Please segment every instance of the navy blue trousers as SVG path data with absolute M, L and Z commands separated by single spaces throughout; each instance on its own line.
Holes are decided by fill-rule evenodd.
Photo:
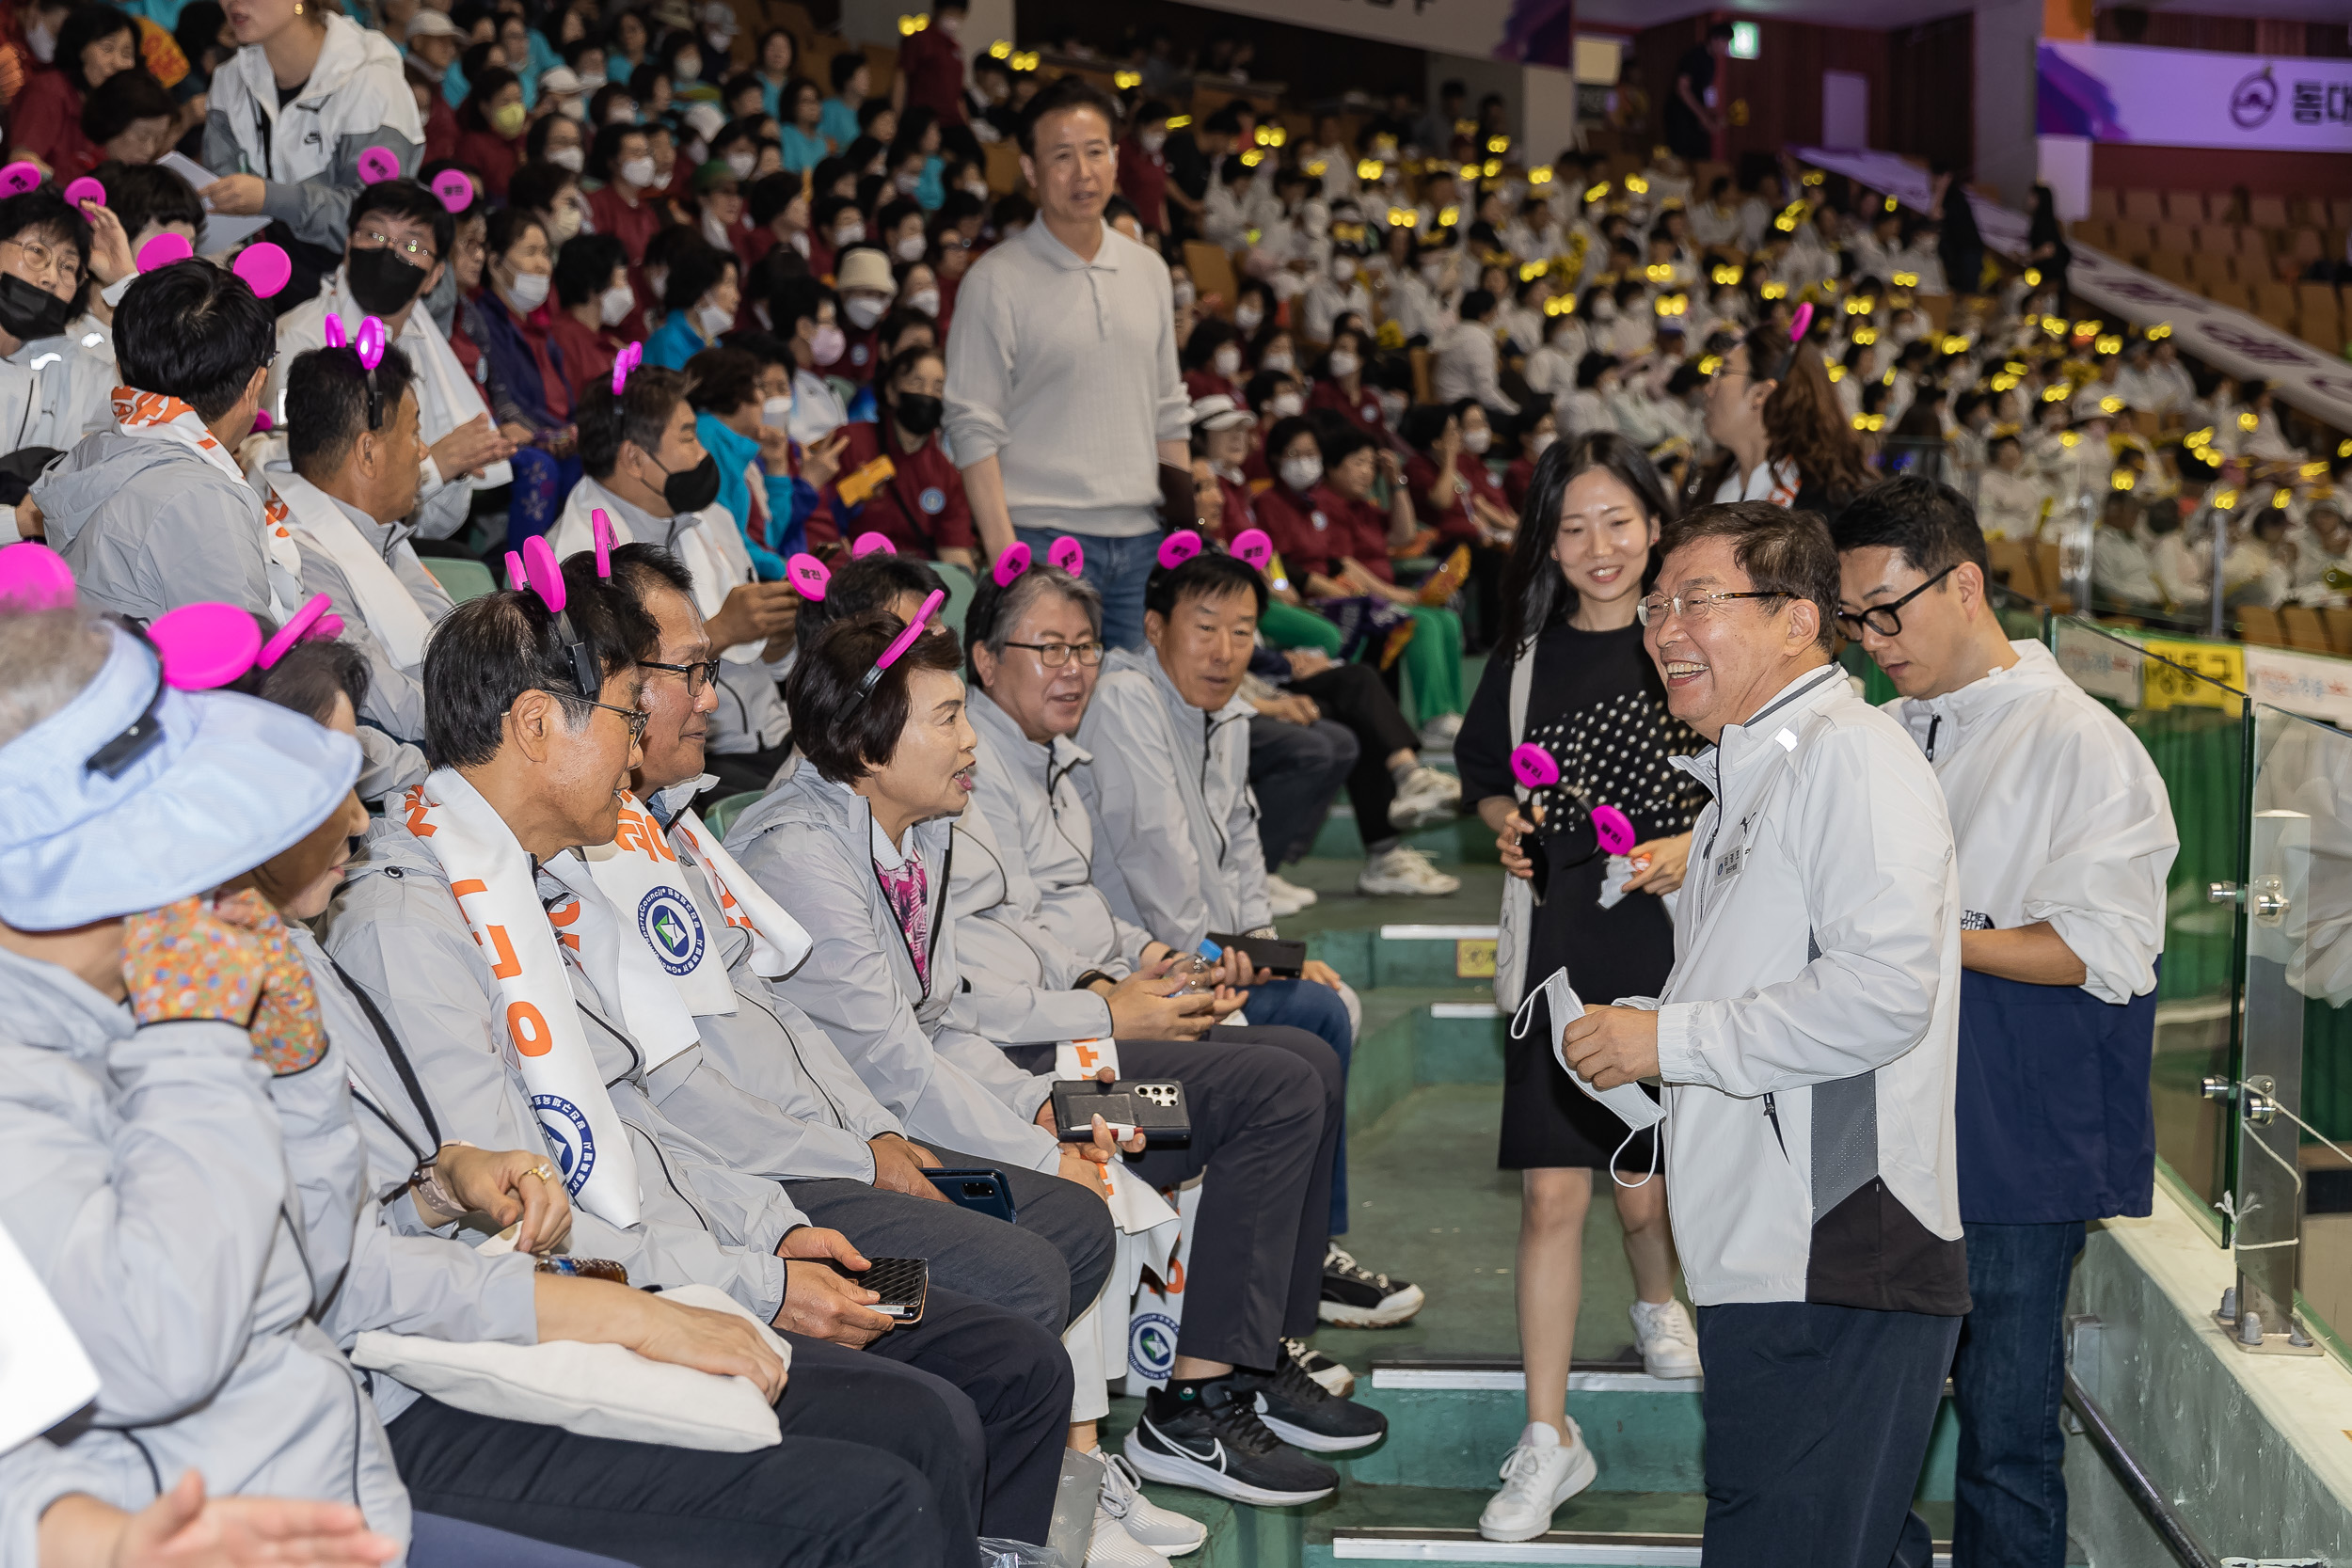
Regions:
M 2085 1225 L 2079 1221 L 2024 1225 L 1964 1223 L 1972 1305 L 1961 1336 L 1952 1372 L 1960 1431 L 1956 1473 L 1953 1555 L 1955 1568 L 2062 1568 L 2066 1560 L 2067 1497 L 2062 1471 L 2064 1439 L 2058 1418 L 2064 1385 L 2063 1315 L 2074 1261 L 2085 1244 Z

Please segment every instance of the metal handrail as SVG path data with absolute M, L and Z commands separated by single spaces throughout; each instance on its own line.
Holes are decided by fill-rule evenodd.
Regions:
M 2208 1550 L 2124 1445 L 2106 1416 L 2069 1369 L 2065 1376 L 2064 1400 L 2081 1420 L 2086 1435 L 2137 1510 L 2182 1568 L 2221 1568 L 2222 1560 Z

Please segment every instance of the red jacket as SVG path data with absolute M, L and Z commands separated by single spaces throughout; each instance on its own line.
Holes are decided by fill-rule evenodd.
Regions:
M 1237 407 L 1246 409 L 1249 406 L 1243 391 L 1236 384 L 1217 374 L 1213 368 L 1204 367 L 1183 372 L 1183 381 L 1188 397 L 1195 400 L 1208 396 L 1220 394 L 1230 397 Z
M 1469 495 L 1481 495 L 1502 511 L 1516 513 L 1516 504 L 1496 485 L 1482 458 L 1462 451 L 1456 453 L 1455 475 L 1470 485 L 1469 494 L 1456 489 L 1453 502 L 1441 510 L 1432 508 L 1427 496 L 1438 476 L 1433 458 L 1417 451 L 1406 458 L 1405 473 L 1417 518 L 1422 526 L 1433 528 L 1447 541 L 1476 542 L 1478 535 Z
M 845 346 L 841 358 L 826 372 L 860 385 L 870 381 L 878 369 L 878 332 L 880 319 L 874 328 L 858 328 L 844 313 L 837 323 L 844 334 Z
M 632 207 L 623 200 L 616 186 L 608 185 L 588 195 L 590 215 L 596 232 L 613 235 L 621 240 L 632 267 L 642 265 L 646 244 L 667 222 L 666 205 L 659 196 L 649 192 Z
M 1503 492 L 1509 503 L 1509 508 L 1516 515 L 1524 504 L 1528 492 L 1532 489 L 1534 460 L 1524 456 L 1514 461 L 1506 469 L 1502 483 Z
M 934 24 L 908 36 L 899 45 L 898 66 L 906 82 L 905 103 L 931 109 L 943 125 L 961 126 L 966 123 L 962 88 L 966 72 L 963 55 L 957 41 Z
M 423 124 L 424 134 L 423 161 L 428 164 L 456 157 L 459 139 L 459 131 L 453 110 L 437 87 L 430 95 Z
M 37 156 L 51 166 L 59 184 L 82 175 L 102 161 L 103 151 L 80 129 L 84 97 L 57 69 L 36 71 L 9 111 L 9 145 L 17 151 Z
M 1217 531 L 1219 542 L 1230 545 L 1239 533 L 1260 525 L 1252 500 L 1246 484 L 1238 484 L 1219 475 L 1217 479 L 1222 507 Z
M 1307 401 L 1309 409 L 1327 408 L 1341 413 L 1364 432 L 1375 437 L 1385 448 L 1389 443 L 1389 436 L 1381 419 L 1381 407 L 1376 390 L 1367 384 L 1361 385 L 1356 397 L 1351 401 L 1338 382 L 1319 379 L 1313 383 Z
M 1143 228 L 1154 233 L 1168 232 L 1166 199 L 1168 174 L 1164 154 L 1145 150 L 1138 140 L 1131 136 L 1120 142 L 1118 150 L 1118 188 L 1137 210 Z
M 491 131 L 466 129 L 459 132 L 455 156 L 459 162 L 482 175 L 487 189 L 493 198 L 503 202 L 509 182 L 521 158 L 523 144 L 521 138 L 505 138 Z
M 822 492 L 827 521 L 839 538 L 871 531 L 885 533 L 900 552 L 933 559 L 942 547 L 972 548 L 975 543 L 972 516 L 960 471 L 933 438 L 910 451 L 883 434 L 880 422 L 865 421 L 844 426 L 845 440 L 836 482 Z M 862 509 L 854 509 L 839 495 L 838 483 L 886 453 L 897 471 L 864 501 Z M 815 518 L 811 521 L 811 541 L 821 542 Z
M 1393 570 L 1387 552 L 1388 525 L 1385 517 L 1367 502 L 1347 502 L 1321 484 L 1303 496 L 1279 482 L 1256 498 L 1257 522 L 1267 531 L 1289 571 L 1293 584 L 1303 592 L 1310 574 L 1336 578 L 1340 561 L 1353 558 L 1383 580 L 1393 581 Z
M 549 336 L 562 355 L 572 380 L 572 391 L 577 398 L 600 380 L 607 383 L 620 349 L 626 341 L 606 331 L 586 326 L 560 307 L 552 312 Z

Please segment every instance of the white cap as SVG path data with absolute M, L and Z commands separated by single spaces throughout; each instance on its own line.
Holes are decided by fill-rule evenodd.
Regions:
M 412 40 L 421 37 L 460 37 L 459 31 L 447 14 L 430 8 L 421 8 L 406 25 L 406 37 Z
M 697 103 L 686 109 L 682 117 L 684 124 L 706 142 L 718 135 L 727 123 L 723 112 L 716 105 L 707 103 Z
M 543 72 L 539 78 L 539 89 L 542 95 L 569 95 L 582 92 L 582 85 L 575 71 L 569 66 L 557 66 Z
M 1256 417 L 1228 394 L 1216 393 L 1195 399 L 1191 408 L 1191 421 L 1194 426 L 1206 431 L 1215 432 L 1255 423 Z

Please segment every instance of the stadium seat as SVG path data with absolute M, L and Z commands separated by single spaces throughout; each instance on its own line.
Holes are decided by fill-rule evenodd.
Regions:
M 1229 254 L 1219 246 L 1203 241 L 1187 241 L 1184 245 L 1184 261 L 1199 294 L 1203 297 L 1215 296 L 1222 302 L 1221 312 L 1229 318 L 1238 292 L 1238 281 Z
M 705 822 L 714 834 L 723 838 L 735 817 L 762 798 L 759 792 L 747 791 L 726 796 L 714 802 L 702 816 Z
M 419 558 L 421 564 L 455 603 L 461 603 L 494 592 L 497 586 L 495 578 L 489 567 L 478 561 L 459 558 L 427 556 Z
M 2256 229 L 2283 229 L 2290 225 L 2284 198 L 2277 196 L 2249 196 L 2247 207 L 2247 222 Z
M 2240 640 L 2250 644 L 2283 647 L 2288 645 L 2284 626 L 2279 610 L 2265 607 L 2246 605 L 2237 607 L 2233 610 Z
M 2286 645 L 2298 650 L 2327 655 L 2331 651 L 2325 623 L 2318 610 L 2310 607 L 2290 605 L 2279 610 Z
M 2122 193 L 2122 214 L 2128 219 L 2152 223 L 2162 222 L 2165 217 L 2161 194 L 2153 190 L 2127 190 Z
M 2207 220 L 2207 201 L 2205 193 L 2199 191 L 2169 191 L 2165 194 L 2166 215 L 2172 222 L 2187 224 L 2201 224 Z
M 977 592 L 977 585 L 973 574 L 962 566 L 945 561 L 934 561 L 929 563 L 946 585 L 948 596 L 941 621 L 961 635 L 968 610 Z

